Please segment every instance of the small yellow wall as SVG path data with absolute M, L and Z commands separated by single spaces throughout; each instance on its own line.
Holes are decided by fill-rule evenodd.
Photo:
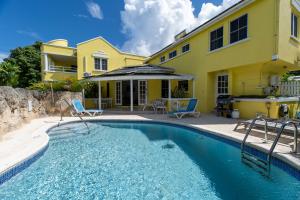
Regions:
M 83 78 L 84 68 L 84 59 L 85 57 L 86 67 L 86 72 L 91 73 L 93 74 L 91 75 L 99 75 L 104 73 L 104 71 L 96 71 L 94 68 L 94 59 L 93 54 L 97 52 L 102 52 L 108 56 L 108 71 L 131 65 L 140 65 L 144 63 L 145 57 L 132 55 L 130 54 L 123 53 L 118 50 L 105 40 L 101 38 L 96 38 L 91 40 L 90 40 L 77 45 L 77 52 L 78 74 L 78 79 L 82 79 Z
M 234 104 L 234 108 L 239 110 L 240 114 L 240 118 L 245 119 L 254 119 L 257 113 L 262 113 L 266 115 L 268 114 L 268 110 L 267 107 L 266 102 L 262 102 L 256 101 L 258 102 L 248 101 L 243 101 L 239 102 L 235 102 Z M 276 119 L 280 116 L 278 116 L 279 106 L 282 104 L 287 104 L 289 108 L 289 117 L 292 118 L 294 117 L 297 107 L 297 102 L 279 102 L 281 103 L 275 102 L 271 102 L 270 105 L 270 118 L 272 118 Z
M 42 75 L 42 80 L 47 81 L 52 81 L 56 80 L 59 81 L 63 81 L 69 79 L 77 79 L 77 74 L 75 73 L 70 73 L 54 72 L 43 72 Z

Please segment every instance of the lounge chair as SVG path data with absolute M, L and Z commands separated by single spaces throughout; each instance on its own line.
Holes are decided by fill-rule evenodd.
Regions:
M 197 112 L 196 110 L 198 102 L 198 100 L 196 99 L 191 99 L 188 104 L 187 108 L 182 110 L 179 110 L 174 112 L 170 112 L 169 115 L 170 116 L 175 116 L 179 119 L 181 119 L 183 116 L 188 115 L 194 115 L 196 117 L 200 117 L 200 112 Z
M 86 110 L 83 106 L 80 100 L 78 99 L 73 99 L 72 102 L 72 104 L 77 114 L 82 115 L 88 114 L 88 115 L 92 116 L 96 116 L 97 114 L 101 115 L 103 112 L 103 110 Z

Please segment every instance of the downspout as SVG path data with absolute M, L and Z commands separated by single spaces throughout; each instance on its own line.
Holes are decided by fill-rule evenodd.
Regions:
M 280 0 L 275 0 L 274 7 L 274 20 L 275 18 L 274 25 L 274 36 L 273 34 L 274 44 L 272 58 L 273 61 L 277 61 L 279 58 L 279 54 L 278 56 L 279 50 L 279 46 L 278 48 L 279 44 L 279 8 Z

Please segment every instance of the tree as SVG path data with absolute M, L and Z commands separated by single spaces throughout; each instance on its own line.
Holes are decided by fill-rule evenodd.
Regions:
M 23 47 L 19 47 L 10 51 L 10 55 L 9 58 L 5 59 L 4 60 L 5 63 L 9 63 L 14 66 L 18 66 L 19 68 L 19 74 L 21 78 L 19 80 L 17 85 L 16 86 L 24 88 L 29 86 L 41 80 L 41 54 L 40 49 L 42 42 L 37 41 L 32 45 Z
M 0 63 L 0 86 L 13 86 L 13 87 L 18 85 L 19 73 L 20 72 L 19 67 L 9 62 L 4 62 Z

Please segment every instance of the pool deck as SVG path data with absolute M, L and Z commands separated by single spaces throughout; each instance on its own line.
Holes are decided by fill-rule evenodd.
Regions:
M 23 125 L 20 129 L 4 134 L 0 135 L 0 174 L 8 170 L 17 165 L 40 150 L 47 146 L 49 139 L 47 133 L 46 133 L 48 129 L 58 124 L 60 121 L 60 117 L 47 117 L 33 120 L 29 123 Z M 203 115 L 199 118 L 185 118 L 180 120 L 175 118 L 171 118 L 166 115 L 158 114 L 110 114 L 108 113 L 98 117 L 86 117 L 83 119 L 112 120 L 150 120 L 174 123 L 187 126 L 191 126 L 234 141 L 241 142 L 244 137 L 243 131 L 237 132 L 233 131 L 237 121 L 236 120 L 219 117 L 212 115 Z M 300 170 L 300 154 L 290 154 L 291 149 L 289 145 L 278 143 L 273 154 L 274 156 Z M 262 139 L 254 136 L 249 136 L 248 140 L 251 144 L 251 145 L 260 150 L 267 152 L 269 149 L 272 143 L 263 143 Z M 62 123 L 74 121 L 78 121 L 80 119 L 73 117 L 64 117 Z

